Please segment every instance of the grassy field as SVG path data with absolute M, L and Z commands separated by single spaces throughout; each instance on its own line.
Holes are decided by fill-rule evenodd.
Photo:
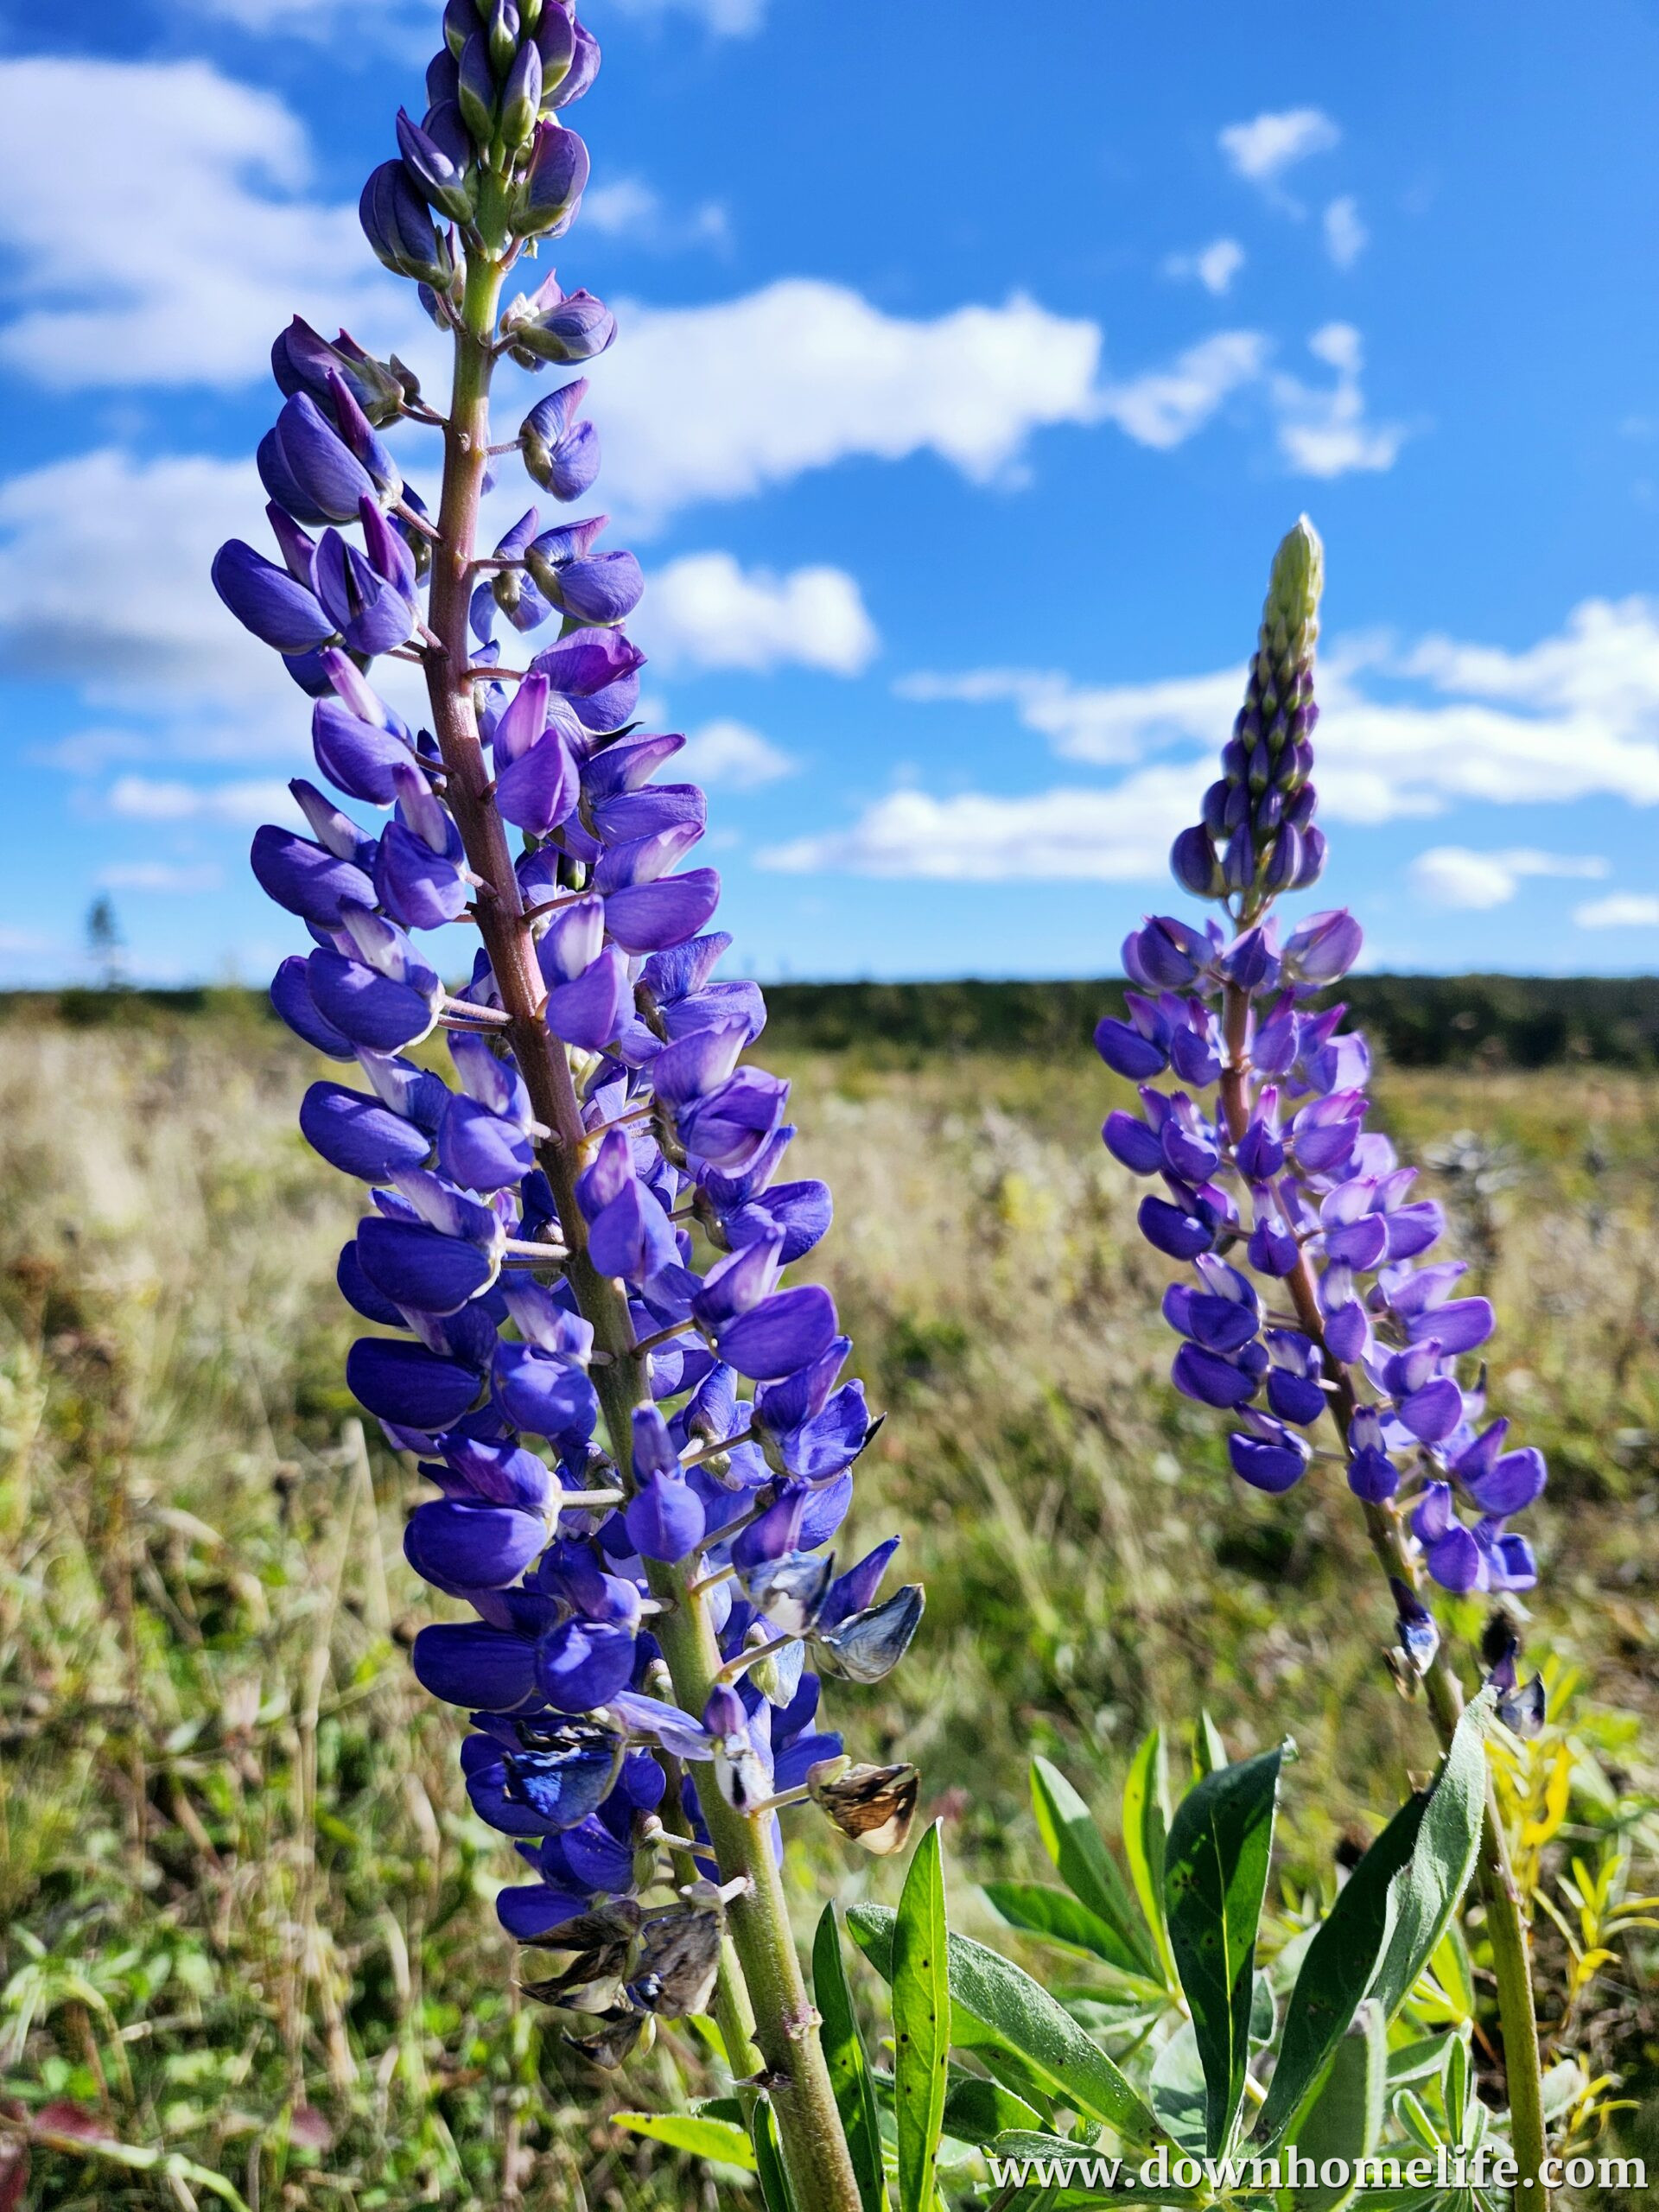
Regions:
M 308 1057 L 251 1013 L 99 1027 L 9 1023 L 0 1058 L 0 2094 L 11 2115 L 73 2102 L 105 2146 L 35 2147 L 29 2181 L 0 2165 L 0 2205 L 713 2207 L 707 2172 L 607 2126 L 607 2110 L 682 2099 L 711 2079 L 696 2040 L 677 2030 L 620 2081 L 575 2063 L 518 1998 L 490 1900 L 514 1864 L 458 1788 L 454 1721 L 414 1688 L 404 1653 L 431 1600 L 402 1562 L 398 1531 L 419 1480 L 356 1420 L 340 1372 L 352 1329 L 331 1276 L 359 1194 L 309 1154 L 293 1127 Z M 773 1053 L 798 1084 L 798 1168 L 833 1182 L 838 1220 L 822 1256 L 886 1426 L 864 1465 L 850 1544 L 900 1531 L 931 1603 L 912 1658 L 879 1691 L 843 1690 L 833 1707 L 858 1756 L 913 1758 L 946 1828 L 957 1918 L 972 1932 L 993 1924 L 975 1883 L 1035 1866 L 1023 1770 L 1033 1748 L 1052 1755 L 1106 1808 L 1138 1733 L 1154 1719 L 1178 1731 L 1206 1705 L 1235 1751 L 1296 1736 L 1281 1877 L 1286 1897 L 1324 1887 L 1340 1830 L 1398 1802 L 1405 1770 L 1431 1764 L 1427 1722 L 1392 1692 L 1379 1660 L 1389 1624 L 1344 1493 L 1319 1478 L 1283 1501 L 1257 1497 L 1226 1474 L 1217 1422 L 1169 1390 L 1160 1268 L 1133 1234 L 1133 1195 L 1096 1136 L 1118 1088 L 1090 1058 L 939 1055 L 902 1068 L 842 1053 Z M 1448 1201 L 1457 1245 L 1500 1309 L 1491 1395 L 1551 1457 L 1531 1649 L 1584 1670 L 1578 1718 L 1645 1885 L 1655 1884 L 1654 1736 L 1659 1677 L 1659 1077 L 1581 1068 L 1385 1073 L 1381 1116 Z M 1659 2012 L 1646 1959 L 1626 1952 L 1591 1993 L 1586 2054 L 1623 2072 L 1633 2136 L 1659 2157 Z M 803 1930 L 827 1895 L 892 1897 L 898 1876 L 804 1831 L 793 1872 Z M 1565 1983 L 1566 1947 L 1550 1925 L 1539 1935 L 1546 2012 Z M 1569 1820 L 1551 1866 L 1586 1847 Z

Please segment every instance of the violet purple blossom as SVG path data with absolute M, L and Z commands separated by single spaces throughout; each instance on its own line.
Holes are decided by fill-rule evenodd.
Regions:
M 213 581 L 312 697 L 317 770 L 340 803 L 303 780 L 292 785 L 308 832 L 263 827 L 251 866 L 270 898 L 304 924 L 311 949 L 284 960 L 270 988 L 282 1020 L 342 1072 L 312 1084 L 301 1128 L 324 1160 L 368 1186 L 368 1209 L 340 1258 L 341 1294 L 371 1328 L 351 1347 L 346 1380 L 431 1488 L 404 1535 L 410 1564 L 472 1617 L 423 1629 L 413 1645 L 416 1677 L 469 1714 L 467 1786 L 480 1815 L 516 1842 L 533 1878 L 501 1894 L 508 1932 L 611 1961 L 598 2040 L 584 2046 L 613 2062 L 660 2014 L 707 2003 L 728 1895 L 754 1896 L 778 1806 L 817 1795 L 842 1740 L 819 1723 L 820 1682 L 809 1666 L 870 1682 L 893 1666 L 915 1634 L 921 1591 L 883 1599 L 891 1542 L 836 1573 L 852 1469 L 874 1428 L 824 1288 L 782 1281 L 829 1230 L 822 1184 L 784 1179 L 790 1086 L 743 1060 L 766 1009 L 753 984 L 717 979 L 715 871 L 683 865 L 703 835 L 704 797 L 693 785 L 658 780 L 684 741 L 634 725 L 642 656 L 621 628 L 645 582 L 633 555 L 598 543 L 602 514 L 560 522 L 531 505 L 483 559 L 429 514 L 450 515 L 454 471 L 474 512 L 483 442 L 447 444 L 445 500 L 429 508 L 382 435 L 445 421 L 397 364 L 295 321 L 272 350 L 285 398 L 258 454 L 276 558 L 236 540 L 219 553 Z M 396 157 L 364 189 L 362 226 L 379 257 L 419 285 L 429 313 L 456 336 L 456 408 L 497 357 L 533 371 L 599 353 L 612 340 L 610 312 L 550 276 L 496 314 L 495 285 L 527 241 L 564 231 L 588 175 L 582 142 L 554 118 L 593 81 L 599 50 L 566 1 L 449 2 L 423 120 L 400 113 Z M 516 441 L 532 485 L 559 504 L 583 498 L 600 466 L 579 378 L 531 409 Z M 411 729 L 377 688 L 372 663 L 388 654 L 422 665 L 438 734 Z M 883 1770 L 881 1815 L 849 1829 L 869 1848 L 898 1847 L 915 1801 L 913 1770 Z M 664 1799 L 698 1877 L 677 1906 L 649 1910 L 640 1896 L 664 1878 Z M 686 1706 L 684 1621 L 703 1617 L 718 1673 Z M 724 1863 L 734 1830 L 720 1808 L 760 1823 L 760 1857 Z M 442 1031 L 450 1077 L 406 1056 Z M 529 637 L 529 668 L 510 671 L 496 636 Z M 580 1975 L 535 1986 L 579 2012 Z M 478 327 L 478 275 L 488 277 L 491 321 Z
M 1484 1423 L 1482 1373 L 1474 1360 L 1495 1327 L 1487 1300 L 1456 1294 L 1465 1268 L 1456 1261 L 1422 1265 L 1444 1223 L 1385 1135 L 1368 1130 L 1370 1055 L 1363 1036 L 1340 1028 L 1344 1008 L 1311 1003 L 1358 957 L 1362 933 L 1345 911 L 1314 913 L 1281 938 L 1273 901 L 1318 878 L 1326 848 L 1315 822 L 1313 669 L 1324 552 L 1305 518 L 1279 548 L 1244 702 L 1198 823 L 1175 841 L 1173 870 L 1184 888 L 1223 905 L 1233 931 L 1151 917 L 1124 944 L 1126 1018 L 1102 1020 L 1095 1041 L 1108 1066 L 1141 1086 L 1141 1113 L 1112 1112 L 1102 1131 L 1108 1150 L 1133 1174 L 1155 1183 L 1139 1207 L 1141 1231 L 1156 1249 L 1194 1271 L 1166 1292 L 1163 1313 L 1179 1337 L 1173 1381 L 1187 1397 L 1238 1416 L 1228 1451 L 1241 1479 L 1274 1493 L 1303 1479 L 1327 1412 L 1337 1424 L 1350 1486 L 1368 1510 L 1384 1516 L 1434 1582 L 1450 1592 L 1525 1591 L 1537 1578 L 1531 1546 L 1510 1523 L 1545 1487 L 1541 1454 L 1504 1448 L 1507 1422 Z M 1433 1648 L 1397 1589 L 1406 1649 Z M 1264 1309 L 1289 1304 L 1296 1315 L 1268 1326 Z

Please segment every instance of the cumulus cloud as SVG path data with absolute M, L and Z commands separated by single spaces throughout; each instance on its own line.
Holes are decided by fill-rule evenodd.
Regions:
M 1230 168 L 1243 179 L 1262 188 L 1273 188 L 1287 169 L 1314 155 L 1332 149 L 1340 141 L 1340 129 L 1330 117 L 1316 107 L 1300 107 L 1293 110 L 1260 112 L 1253 120 L 1229 124 L 1219 131 L 1217 143 Z
M 1427 849 L 1411 863 L 1408 874 L 1413 890 L 1434 906 L 1467 911 L 1487 910 L 1512 901 L 1527 879 L 1600 880 L 1611 872 L 1604 857 L 1558 855 L 1528 848 L 1483 852 L 1455 845 Z
M 1095 385 L 1102 335 L 1093 321 L 1058 317 L 1020 295 L 997 307 L 969 305 L 929 321 L 888 315 L 846 286 L 799 277 L 783 279 L 743 298 L 692 308 L 627 309 L 625 342 L 595 365 L 593 411 L 607 442 L 607 496 L 638 524 L 698 499 L 740 498 L 853 456 L 896 461 L 930 451 L 977 483 L 1007 476 L 1035 429 L 1098 419 Z
M 22 310 L 0 328 L 0 359 L 45 384 L 67 390 L 147 384 L 235 385 L 267 372 L 270 336 L 296 312 L 352 320 L 374 306 L 384 344 L 414 328 L 409 289 L 385 276 L 366 253 L 353 207 L 307 197 L 310 151 L 302 125 L 276 96 L 233 81 L 203 60 L 143 63 L 35 57 L 0 60 L 0 191 L 14 266 L 9 291 Z M 64 158 L 65 117 L 82 145 L 143 149 L 113 171 L 107 162 Z
M 1224 296 L 1246 260 L 1244 250 L 1236 239 L 1223 236 L 1191 252 L 1174 252 L 1166 257 L 1162 266 L 1165 275 L 1176 281 L 1196 281 L 1214 296 Z
M 1348 270 L 1357 261 L 1369 242 L 1370 232 L 1359 216 L 1357 200 L 1351 195 L 1344 195 L 1332 200 L 1325 209 L 1323 226 L 1326 251 L 1338 269 Z
M 1636 893 L 1615 893 L 1576 907 L 1572 917 L 1576 926 L 1589 930 L 1659 927 L 1659 895 Z
M 797 761 L 760 732 L 736 720 L 722 718 L 707 723 L 689 734 L 685 749 L 676 760 L 676 768 L 705 786 L 745 791 L 759 788 L 796 772 Z
M 1375 640 L 1344 651 L 1339 640 L 1322 662 L 1319 783 L 1324 818 L 1370 824 L 1436 817 L 1457 804 L 1558 805 L 1595 797 L 1659 807 L 1659 600 L 1584 602 L 1557 634 L 1519 652 L 1438 638 L 1401 651 Z M 796 874 L 820 870 L 977 880 L 1012 880 L 1026 873 L 1113 880 L 1161 879 L 1171 837 L 1192 818 L 1243 691 L 1242 668 L 1122 685 L 1080 684 L 1059 672 L 999 668 L 903 677 L 894 690 L 912 702 L 1007 705 L 1061 758 L 1124 772 L 1107 787 L 1067 786 L 1012 797 L 903 790 L 876 801 L 853 823 L 772 848 L 762 864 Z M 1486 854 L 1446 846 L 1421 855 L 1415 887 L 1465 908 L 1501 904 L 1529 877 L 1596 880 L 1607 872 L 1603 860 L 1516 848 Z M 1659 920 L 1659 900 L 1619 893 L 1576 910 L 1583 927 L 1625 927 Z
M 854 577 L 832 566 L 804 567 L 782 576 L 765 569 L 744 570 L 728 552 L 709 552 L 681 556 L 654 575 L 633 630 L 657 664 L 666 670 L 730 668 L 765 672 L 789 662 L 847 676 L 857 674 L 878 651 L 879 640 Z

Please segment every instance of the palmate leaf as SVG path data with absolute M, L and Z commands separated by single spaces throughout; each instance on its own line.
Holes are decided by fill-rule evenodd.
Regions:
M 1266 1887 L 1280 1771 L 1284 1754 L 1282 1746 L 1250 1760 L 1218 1769 L 1198 1782 L 1174 1812 L 1166 1849 L 1166 1904 L 1172 1948 L 1189 2008 L 1207 2085 L 1206 2143 L 1211 2155 L 1220 2155 L 1230 2142 L 1244 2094 L 1253 1999 L 1255 1936 Z
M 939 1823 L 933 1823 L 917 1848 L 908 1870 L 892 1934 L 892 1979 L 895 2054 L 894 2089 L 899 2212 L 931 2212 L 946 2097 L 951 2006 L 946 1951 L 947 1930 Z
M 1018 2060 L 1014 2082 L 1028 2077 L 1036 2088 L 1086 2117 L 1103 2122 L 1130 2145 L 1151 2144 L 1159 2133 L 1151 2112 L 1110 2058 L 1031 1976 L 981 1944 L 952 1933 L 946 1944 L 953 2041 L 983 2052 L 997 2045 Z M 893 1980 L 894 1913 L 884 1908 L 858 1904 L 847 1912 L 849 1932 L 879 1973 Z
M 1158 1958 L 1135 1901 L 1083 1798 L 1059 1770 L 1040 1757 L 1032 1761 L 1031 1783 L 1034 1816 L 1044 1846 L 1063 1881 L 1082 1904 L 1112 1932 L 1122 1948 L 1122 1956 L 1112 1961 L 1125 1971 L 1155 1980 L 1159 1974 Z
M 883 2170 L 880 2126 L 873 2082 L 846 1975 L 834 1904 L 829 1904 L 820 1918 L 813 1947 L 813 1995 L 821 2019 L 821 2039 L 859 2190 L 862 2212 L 887 2212 L 888 2202 Z

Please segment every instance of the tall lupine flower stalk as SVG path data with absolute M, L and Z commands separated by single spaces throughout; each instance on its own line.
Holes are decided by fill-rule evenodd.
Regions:
M 254 873 L 314 940 L 272 982 L 276 1008 L 301 1037 L 362 1079 L 315 1083 L 299 1116 L 315 1148 L 369 1186 L 370 1208 L 340 1258 L 340 1290 L 368 1324 L 346 1366 L 355 1395 L 435 1486 L 406 1528 L 410 1564 L 474 1617 L 423 1629 L 412 1655 L 422 1683 L 473 1717 L 461 1755 L 473 1804 L 517 1845 L 536 1878 L 500 1895 L 505 1929 L 550 1956 L 531 1990 L 585 2030 L 584 2048 L 613 2064 L 667 2017 L 716 2006 L 742 2094 L 769 2095 L 798 2204 L 856 2212 L 858 2194 L 778 1878 L 779 1812 L 806 1798 L 867 1849 L 896 1849 L 915 1803 L 914 1770 L 853 1766 L 818 1718 L 821 1674 L 874 1682 L 901 1657 L 922 1610 L 918 1587 L 880 1594 L 893 1542 L 837 1570 L 830 1552 L 872 1426 L 828 1292 L 780 1281 L 829 1227 L 829 1191 L 785 1176 L 788 1084 L 741 1061 L 766 1019 L 753 984 L 716 980 L 715 872 L 679 867 L 703 833 L 704 797 L 693 785 L 654 780 L 684 742 L 633 722 L 642 656 L 622 630 L 644 588 L 632 555 L 601 549 L 602 514 L 546 524 L 534 505 L 488 550 L 477 539 L 492 454 L 512 454 L 556 503 L 582 499 L 599 466 L 581 379 L 556 389 L 493 449 L 488 398 L 495 365 L 578 365 L 609 346 L 615 326 L 601 302 L 547 280 L 503 303 L 504 280 L 525 247 L 569 228 L 588 172 L 584 146 L 559 116 L 594 80 L 599 49 L 563 0 L 449 0 L 423 120 L 397 116 L 398 153 L 368 180 L 361 221 L 378 258 L 412 282 L 454 350 L 448 412 L 429 404 L 409 371 L 295 321 L 272 351 L 283 406 L 258 453 L 275 560 L 237 541 L 213 564 L 219 594 L 311 696 L 318 774 L 291 787 L 311 834 L 267 825 L 254 838 Z M 424 502 L 382 434 L 402 423 L 442 434 L 442 496 Z M 411 729 L 371 680 L 377 655 L 419 665 L 431 728 Z M 407 1057 L 435 1031 L 446 1032 L 453 1084 Z M 548 639 L 516 668 L 500 647 L 542 630 Z M 426 955 L 420 931 L 476 931 Z
M 1506 1420 L 1484 1423 L 1484 1376 L 1469 1362 L 1495 1326 L 1486 1299 L 1457 1294 L 1464 1265 L 1427 1258 L 1445 1225 L 1439 1205 L 1414 1196 L 1414 1176 L 1384 1135 L 1366 1130 L 1370 1056 L 1363 1035 L 1342 1029 L 1342 1006 L 1313 1012 L 1308 1001 L 1351 968 L 1363 943 L 1358 925 L 1343 910 L 1313 913 L 1281 941 L 1271 908 L 1281 892 L 1309 888 L 1322 871 L 1325 842 L 1313 818 L 1313 674 L 1324 550 L 1304 517 L 1277 550 L 1244 703 L 1197 823 L 1175 840 L 1171 868 L 1185 890 L 1217 903 L 1230 927 L 1151 917 L 1123 945 L 1128 1020 L 1103 1020 L 1095 1043 L 1109 1066 L 1141 1086 L 1142 1113 L 1112 1112 L 1102 1134 L 1116 1160 L 1159 1186 L 1140 1204 L 1141 1231 L 1159 1252 L 1192 1268 L 1165 1293 L 1162 1313 L 1179 1339 L 1172 1378 L 1183 1395 L 1235 1416 L 1228 1452 L 1238 1478 L 1272 1494 L 1292 1491 L 1319 1458 L 1339 1459 L 1393 1598 L 1397 1641 L 1389 1660 L 1402 1688 L 1421 1692 L 1443 1744 L 1449 1745 L 1465 1700 L 1463 1683 L 1426 1601 L 1435 1586 L 1452 1593 L 1523 1592 L 1537 1579 L 1530 1545 L 1510 1523 L 1545 1487 L 1542 1455 L 1510 1446 Z M 1497 1973 L 1516 2153 L 1522 2176 L 1542 2172 L 1545 2146 L 1527 1939 L 1495 1801 L 1489 1787 L 1479 1872 Z M 1516 1688 L 1511 1645 L 1493 1679 L 1499 1715 L 1522 1732 L 1535 1725 L 1535 1694 Z M 1529 2208 L 1546 2202 L 1541 2186 L 1516 2192 Z M 1338 1451 L 1315 1448 L 1328 1421 Z

